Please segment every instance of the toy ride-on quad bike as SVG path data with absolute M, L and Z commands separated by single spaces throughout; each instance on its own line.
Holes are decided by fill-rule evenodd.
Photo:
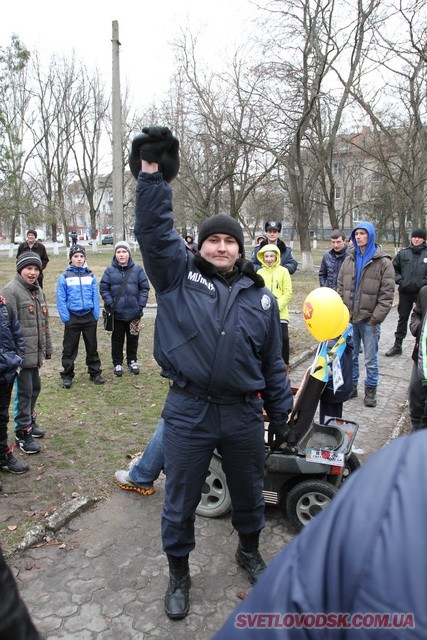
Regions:
M 313 375 L 316 371 L 314 364 L 307 372 L 296 394 L 293 408 L 289 421 L 289 435 L 285 448 L 275 448 L 268 435 L 268 426 L 266 421 L 266 469 L 264 479 L 264 498 L 266 503 L 281 507 L 292 526 L 298 531 L 327 506 L 345 479 L 360 466 L 360 462 L 352 450 L 352 445 L 358 429 L 358 424 L 343 419 L 331 418 L 324 424 L 317 424 L 313 420 L 320 397 L 326 383 Z M 208 473 L 196 514 L 207 517 L 219 517 L 229 512 L 231 508 L 231 500 L 222 467 L 220 454 L 216 451 L 210 464 Z

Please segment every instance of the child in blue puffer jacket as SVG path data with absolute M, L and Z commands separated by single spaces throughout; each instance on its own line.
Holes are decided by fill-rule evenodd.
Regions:
M 70 247 L 69 256 L 70 262 L 64 273 L 58 279 L 56 291 L 56 301 L 59 315 L 61 320 L 65 325 L 64 332 L 62 358 L 63 371 L 61 372 L 62 386 L 67 389 L 71 387 L 74 376 L 74 363 L 77 356 L 80 338 L 82 334 L 86 351 L 86 362 L 90 379 L 97 385 L 104 384 L 106 380 L 102 377 L 101 363 L 97 346 L 97 326 L 100 310 L 98 287 L 95 274 L 86 265 L 86 252 L 83 246 L 77 244 Z

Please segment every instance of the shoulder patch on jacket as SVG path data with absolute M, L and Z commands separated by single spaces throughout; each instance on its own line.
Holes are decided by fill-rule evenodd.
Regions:
M 270 297 L 266 294 L 264 294 L 261 298 L 261 306 L 264 311 L 268 310 L 271 306 L 271 301 Z

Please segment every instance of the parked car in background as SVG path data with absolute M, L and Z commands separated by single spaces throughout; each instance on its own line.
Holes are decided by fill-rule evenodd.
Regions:
M 101 242 L 102 245 L 112 245 L 114 244 L 114 240 L 113 235 L 111 235 L 107 234 L 103 236 Z

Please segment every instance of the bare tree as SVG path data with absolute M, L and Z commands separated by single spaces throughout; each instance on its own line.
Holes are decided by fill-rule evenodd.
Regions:
M 366 57 L 366 48 L 369 43 L 369 21 L 380 6 L 379 0 L 356 0 L 350 3 L 320 0 L 278 0 L 267 4 L 267 31 L 270 37 L 263 44 L 263 58 L 254 71 L 264 80 L 265 119 L 275 124 L 274 130 L 269 128 L 269 143 L 285 171 L 282 175 L 282 183 L 288 194 L 301 244 L 303 270 L 311 270 L 313 266 L 309 232 L 318 190 L 318 183 L 328 164 L 352 86 L 357 80 Z M 324 192 L 330 200 L 329 209 L 333 211 L 333 182 Z M 344 86 L 338 91 L 336 80 L 337 71 Z M 324 118 L 326 100 L 329 112 L 328 120 Z M 327 173 L 323 178 L 325 186 L 328 178 Z
M 33 172 L 43 201 L 43 205 L 46 211 L 45 220 L 52 228 L 52 240 L 57 241 L 58 223 L 60 221 L 68 246 L 68 235 L 67 230 L 69 222 L 67 214 L 66 197 L 69 181 L 69 159 L 74 130 L 73 89 L 79 76 L 74 57 L 69 61 L 52 57 L 45 74 L 37 53 L 34 60 L 34 69 L 35 85 L 32 102 L 38 114 L 33 126 L 32 131 L 36 154 Z
M 0 50 L 0 175 L 1 185 L 0 202 L 1 210 L 0 217 L 9 225 L 12 241 L 15 236 L 15 231 L 21 216 L 26 219 L 31 218 L 33 211 L 33 204 L 29 190 L 24 178 L 26 166 L 31 157 L 33 149 L 26 150 L 24 144 L 28 124 L 30 96 L 27 67 L 30 56 L 29 52 L 15 34 L 9 46 Z
M 102 173 L 101 169 L 103 160 L 101 142 L 105 133 L 105 124 L 108 117 L 109 101 L 106 97 L 98 70 L 90 74 L 86 68 L 82 68 L 78 83 L 75 87 L 75 92 L 72 103 L 74 123 L 74 136 L 72 140 L 71 149 L 75 166 L 75 171 L 87 200 L 89 208 L 91 231 L 91 236 L 96 238 L 97 222 L 97 215 L 104 191 L 108 184 L 108 175 L 103 177 L 102 183 L 99 183 L 98 178 Z
M 247 81 L 247 70 L 242 61 L 237 55 L 229 66 L 229 70 L 220 75 L 208 71 L 203 65 L 199 66 L 196 57 L 196 40 L 188 34 L 183 34 L 181 40 L 176 44 L 178 70 L 173 89 L 173 100 L 163 105 L 168 119 L 181 139 L 181 167 L 175 190 L 176 208 L 183 213 L 182 226 L 189 222 L 195 225 L 210 215 L 221 212 L 227 212 L 245 224 L 244 209 L 247 199 L 265 179 L 277 163 L 269 152 L 260 148 L 256 143 L 262 137 L 262 122 L 258 119 L 251 100 L 253 89 Z
M 352 95 L 368 116 L 372 127 L 372 134 L 363 151 L 376 161 L 376 171 L 382 180 L 384 230 L 391 227 L 391 222 L 397 220 L 396 243 L 401 239 L 408 243 L 407 226 L 425 226 L 427 163 L 427 131 L 425 125 L 427 110 L 427 78 L 426 55 L 427 20 L 425 3 L 416 0 L 388 6 L 389 29 L 377 29 L 378 51 L 377 55 L 383 68 L 383 83 L 376 82 L 375 88 L 367 83 L 352 87 Z

